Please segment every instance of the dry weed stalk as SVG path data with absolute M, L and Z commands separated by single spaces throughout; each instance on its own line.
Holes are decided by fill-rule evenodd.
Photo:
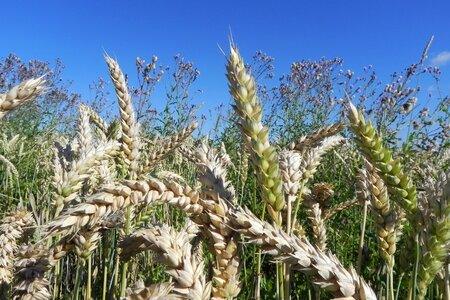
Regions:
M 0 227 L 0 285 L 9 285 L 13 277 L 13 268 L 19 241 L 23 238 L 24 231 L 27 227 L 32 226 L 34 222 L 31 213 L 23 209 L 18 209 L 7 214 L 2 220 Z
M 129 168 L 129 178 L 133 180 L 138 171 L 138 163 L 140 155 L 140 142 L 139 125 L 136 119 L 131 96 L 128 89 L 124 74 L 122 72 L 117 62 L 105 54 L 105 59 L 109 69 L 110 76 L 114 85 L 118 102 L 121 119 L 122 137 L 121 135 L 122 146 L 122 150 L 124 154 L 124 162 Z
M 43 94 L 47 90 L 44 86 L 46 82 L 42 76 L 38 78 L 25 81 L 14 87 L 5 93 L 0 94 L 0 119 L 4 117 L 8 113 L 24 103 L 33 100 L 37 97 Z
M 270 145 L 268 132 L 269 128 L 262 125 L 262 107 L 256 95 L 255 80 L 247 71 L 245 67 L 244 62 L 236 47 L 231 46 L 231 52 L 228 60 L 227 71 L 227 75 L 230 93 L 235 101 L 234 109 L 240 118 L 240 127 L 247 148 L 250 153 L 251 162 L 255 169 L 262 199 L 267 203 L 267 209 L 269 214 L 277 226 L 281 226 L 282 222 L 281 217 L 281 210 L 285 207 L 285 202 L 282 189 L 281 175 L 279 169 L 278 157 L 274 146 Z
M 192 246 L 189 241 L 198 233 L 197 227 L 192 223 L 188 222 L 180 232 L 176 232 L 173 228 L 166 225 L 153 225 L 146 229 L 139 230 L 124 239 L 120 244 L 122 251 L 122 257 L 128 259 L 133 256 L 142 251 L 151 250 L 157 253 L 156 262 L 160 262 L 167 266 L 166 272 L 172 277 L 174 281 L 173 292 L 177 294 L 182 298 L 197 300 L 205 300 L 210 298 L 211 290 L 210 283 L 206 283 L 204 272 L 204 265 L 203 260 L 198 261 L 192 254 Z

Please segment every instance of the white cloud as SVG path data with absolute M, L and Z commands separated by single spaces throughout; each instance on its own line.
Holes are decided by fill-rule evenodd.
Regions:
M 431 64 L 435 66 L 440 67 L 444 66 L 450 62 L 450 51 L 442 51 L 431 59 Z

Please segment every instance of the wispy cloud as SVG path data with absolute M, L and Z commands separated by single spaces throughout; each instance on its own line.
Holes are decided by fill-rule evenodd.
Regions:
M 444 66 L 450 62 L 450 51 L 442 51 L 431 59 L 431 64 L 435 66 L 440 67 Z

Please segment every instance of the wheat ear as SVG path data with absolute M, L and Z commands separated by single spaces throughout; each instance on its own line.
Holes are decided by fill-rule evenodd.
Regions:
M 27 227 L 33 225 L 34 221 L 31 214 L 25 210 L 19 209 L 20 210 L 13 211 L 9 213 L 2 219 L 0 227 L 0 286 L 10 284 L 12 279 L 12 273 L 17 250 L 18 250 L 18 242 L 23 238 L 24 230 Z
M 421 205 L 424 222 L 425 226 L 425 230 L 421 233 L 422 247 L 422 255 L 419 268 L 418 277 L 419 277 L 418 286 L 419 291 L 418 295 L 418 299 L 424 299 L 428 288 L 438 272 L 442 269 L 449 255 L 450 247 L 450 172 L 441 171 L 435 183 L 427 186 L 427 197 L 422 198 Z
M 146 287 L 142 281 L 139 281 L 134 288 L 127 288 L 127 295 L 126 300 L 177 300 L 182 298 L 179 295 L 171 294 L 173 287 L 173 283 L 166 283 L 154 284 Z
M 195 163 L 200 172 L 199 181 L 204 185 L 200 197 L 204 210 L 199 223 L 203 225 L 204 233 L 211 238 L 213 242 L 212 251 L 215 257 L 216 264 L 213 267 L 213 299 L 217 300 L 222 299 L 233 299 L 239 294 L 240 290 L 239 270 L 241 261 L 239 255 L 239 235 L 229 228 L 228 211 L 231 203 L 236 203 L 236 198 L 234 189 L 231 184 L 227 179 L 227 167 L 232 163 L 229 157 L 223 150 L 217 151 L 203 142 L 195 151 L 185 152 L 185 155 Z
M 375 300 L 376 296 L 374 292 L 356 272 L 353 268 L 346 270 L 341 264 L 335 256 L 324 253 L 313 246 L 308 241 L 300 239 L 294 235 L 288 235 L 284 231 L 275 228 L 270 224 L 260 220 L 252 214 L 249 210 L 236 207 L 232 210 L 230 217 L 234 229 L 238 231 L 252 243 L 262 248 L 264 252 L 273 256 L 278 260 L 286 263 L 291 264 L 292 268 L 309 275 L 313 277 L 316 284 L 321 288 L 329 291 L 335 298 L 344 299 L 366 299 Z
M 78 197 L 78 191 L 82 188 L 83 184 L 91 175 L 95 171 L 94 167 L 99 165 L 103 161 L 108 159 L 116 154 L 119 146 L 116 142 L 106 142 L 108 143 L 102 144 L 95 148 L 90 148 L 86 155 L 72 164 L 70 171 L 66 172 L 61 165 L 56 157 L 55 160 L 55 171 L 53 179 L 53 183 L 55 190 L 53 197 L 55 205 L 55 215 L 58 216 L 63 209 L 65 205 L 72 201 Z
M 192 247 L 189 240 L 199 231 L 193 223 L 188 223 L 180 232 L 176 232 L 173 228 L 166 225 L 154 225 L 146 229 L 138 230 L 130 236 L 125 238 L 120 244 L 122 251 L 122 257 L 127 259 L 141 251 L 151 250 L 157 253 L 156 260 L 167 266 L 166 272 L 174 279 L 174 284 L 173 291 L 184 298 L 196 300 L 210 299 L 211 289 L 210 284 L 206 282 L 204 275 L 204 265 L 203 261 L 197 261 L 192 254 Z
M 329 137 L 335 135 L 341 131 L 344 127 L 344 123 L 337 123 L 335 124 L 329 125 L 325 127 L 320 128 L 314 132 L 308 135 L 300 137 L 297 141 L 294 142 L 289 145 L 289 150 L 293 150 L 298 151 L 304 153 L 307 148 L 311 148 L 317 146 L 324 138 Z
M 240 119 L 240 127 L 247 148 L 250 153 L 251 162 L 256 171 L 257 180 L 260 186 L 261 197 L 267 204 L 267 210 L 277 226 L 281 226 L 282 222 L 281 217 L 281 210 L 285 207 L 285 202 L 282 190 L 282 186 L 281 175 L 279 169 L 278 158 L 275 147 L 270 145 L 268 132 L 269 128 L 262 125 L 262 106 L 256 95 L 255 80 L 246 69 L 243 60 L 236 47 L 231 46 L 231 52 L 228 60 L 227 71 L 230 92 L 235 101 L 234 108 Z
M 367 196 L 370 201 L 372 211 L 376 225 L 376 233 L 380 255 L 385 262 L 390 271 L 393 269 L 395 261 L 394 256 L 396 250 L 398 217 L 391 206 L 386 186 L 383 180 L 379 177 L 374 168 L 370 163 L 366 162 L 366 169 L 361 169 L 358 175 L 358 189 Z
M 37 97 L 43 94 L 46 90 L 45 86 L 46 80 L 44 80 L 43 76 L 35 79 L 30 79 L 15 86 L 7 92 L 0 94 L 0 119 L 4 117 L 8 113 L 13 110 L 20 105 L 26 102 L 34 100 Z
M 340 203 L 328 209 L 324 209 L 322 216 L 323 217 L 325 221 L 331 218 L 335 215 L 341 211 L 359 204 L 360 203 L 359 199 L 355 198 L 348 200 Z
M 393 194 L 394 198 L 406 213 L 406 216 L 414 228 L 416 226 L 418 211 L 417 194 L 416 189 L 410 178 L 404 172 L 401 163 L 397 160 L 393 160 L 391 151 L 383 145 L 383 141 L 370 121 L 366 122 L 362 113 L 351 103 L 348 103 L 350 107 L 348 117 L 351 124 L 351 129 L 355 135 L 357 142 L 365 157 L 377 170 L 380 176 L 385 182 L 389 192 Z
M 43 300 L 51 299 L 52 296 L 48 289 L 49 283 L 45 276 L 45 273 L 55 266 L 55 265 L 61 258 L 65 256 L 70 247 L 70 242 L 63 240 L 60 243 L 49 249 L 41 244 L 24 246 L 21 246 L 17 254 L 17 260 L 14 265 L 16 270 L 15 275 L 15 283 L 13 291 L 14 296 L 13 299 L 30 300 L 30 299 Z
M 73 206 L 47 225 L 47 235 L 60 234 L 64 236 L 78 232 L 82 228 L 88 230 L 97 227 L 99 222 L 132 205 L 149 205 L 157 201 L 172 203 L 184 208 L 186 211 L 194 213 L 203 210 L 198 203 L 199 194 L 187 186 L 182 186 L 173 182 L 165 184 L 162 182 L 151 178 L 145 181 L 137 181 L 127 180 L 117 183 L 106 185 L 93 195 L 86 197 L 85 201 Z
M 79 158 L 85 158 L 89 149 L 93 146 L 93 137 L 92 132 L 89 121 L 89 115 L 85 105 L 84 106 L 80 105 L 79 109 L 78 132 L 78 136 L 77 137 L 79 149 L 78 148 Z
M 122 150 L 124 154 L 124 160 L 129 169 L 130 179 L 134 179 L 134 177 L 138 171 L 138 164 L 140 153 L 140 144 L 139 125 L 136 119 L 131 96 L 128 89 L 124 74 L 122 72 L 117 62 L 105 54 L 105 59 L 109 69 L 110 76 L 114 85 L 118 102 L 121 119 L 122 137 L 121 139 L 122 143 Z
M 148 156 L 143 164 L 142 169 L 140 173 L 144 175 L 150 171 L 155 164 L 163 159 L 169 154 L 181 145 L 187 138 L 191 136 L 192 132 L 198 127 L 198 122 L 194 122 L 181 130 L 181 131 L 165 140 L 155 151 L 148 155 Z
M 89 118 L 89 121 L 92 123 L 105 134 L 106 134 L 109 126 L 100 116 L 100 115 L 95 112 L 91 107 L 85 104 L 80 104 L 80 108 L 84 110 L 88 114 Z

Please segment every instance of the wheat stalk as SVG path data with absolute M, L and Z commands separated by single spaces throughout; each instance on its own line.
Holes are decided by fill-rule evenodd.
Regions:
M 33 100 L 37 97 L 43 94 L 46 90 L 45 86 L 46 80 L 42 77 L 26 80 L 28 81 L 23 82 L 9 90 L 8 92 L 0 94 L 0 119 L 4 117 L 8 113 L 24 103 Z
M 51 299 L 52 295 L 50 293 L 48 288 L 49 282 L 45 277 L 46 272 L 55 266 L 55 265 L 61 258 L 65 256 L 71 244 L 64 240 L 63 239 L 60 243 L 49 249 L 41 244 L 22 246 L 17 253 L 17 260 L 14 265 L 15 269 L 15 283 L 13 292 L 14 296 L 13 299 L 30 300 L 46 300 Z
M 386 186 L 383 180 L 379 177 L 374 168 L 370 163 L 366 162 L 366 169 L 361 169 L 358 175 L 359 190 L 367 196 L 371 204 L 371 208 L 377 228 L 376 232 L 379 251 L 389 270 L 393 269 L 395 261 L 394 256 L 396 250 L 398 217 L 391 206 Z
M 118 212 L 123 210 L 131 205 L 149 205 L 157 201 L 166 202 L 179 205 L 189 212 L 197 212 L 202 210 L 197 203 L 198 201 L 198 194 L 187 186 L 182 186 L 173 182 L 164 183 L 155 179 L 149 179 L 145 181 L 138 181 L 126 180 L 116 183 L 104 186 L 96 193 L 87 197 L 84 202 L 77 204 L 65 211 L 56 219 L 51 222 L 47 225 L 47 235 L 53 235 L 60 234 L 64 236 L 78 232 L 81 228 L 88 229 L 96 228 L 99 222 Z

